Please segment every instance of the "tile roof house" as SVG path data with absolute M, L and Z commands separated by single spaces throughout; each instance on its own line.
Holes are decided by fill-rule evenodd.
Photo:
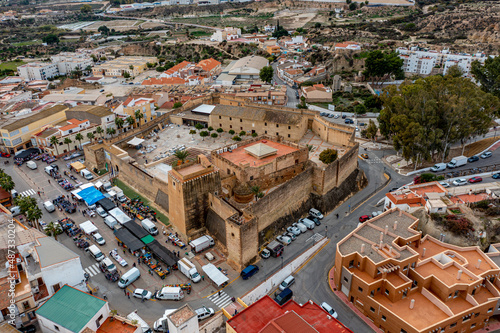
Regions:
M 308 87 L 302 87 L 302 94 L 305 98 L 307 102 L 331 102 L 332 100 L 332 93 L 331 89 L 320 84 L 321 85 L 316 85 Z

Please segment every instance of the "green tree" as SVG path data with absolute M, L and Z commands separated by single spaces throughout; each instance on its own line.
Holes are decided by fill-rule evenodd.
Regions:
M 204 138 L 208 136 L 209 134 L 209 132 L 207 131 L 202 131 L 198 134 L 201 136 L 204 142 Z
M 442 162 L 447 156 L 452 144 L 461 142 L 463 150 L 469 137 L 487 134 L 494 115 L 500 104 L 499 100 L 492 95 L 484 92 L 468 78 L 436 75 L 417 80 L 413 83 L 408 80 L 398 87 L 388 87 L 381 96 L 384 106 L 379 115 L 379 126 L 381 134 L 387 138 L 392 138 L 394 148 L 402 153 L 402 157 L 414 163 L 415 168 L 424 160 L 431 160 L 441 157 Z
M 129 126 L 133 126 L 135 124 L 135 120 L 134 117 L 130 116 L 128 116 L 125 120 Z
M 0 187 L 2 187 L 5 191 L 9 192 L 13 190 L 15 188 L 15 184 L 11 176 L 4 172 L 4 170 L 0 169 Z
M 158 72 L 162 72 L 165 71 L 165 68 L 161 66 L 157 66 L 159 67 L 156 67 L 156 71 Z
M 185 159 L 187 158 L 189 154 L 187 150 L 176 150 L 174 154 L 181 162 L 182 163 L 184 163 Z
M 274 71 L 272 67 L 273 66 L 264 66 L 260 71 L 259 76 L 261 80 L 265 82 L 270 83 L 273 78 Z
M 359 104 L 354 107 L 354 111 L 357 115 L 361 115 L 366 113 L 366 108 L 364 104 Z
M 357 2 L 351 2 L 349 5 L 349 10 L 353 11 L 358 9 L 358 7 Z
M 131 76 L 128 72 L 124 72 L 123 75 L 124 78 L 127 79 L 131 77 Z
M 42 41 L 47 44 L 58 44 L 60 40 L 59 39 L 57 35 L 53 34 L 49 34 L 43 37 L 42 36 Z
M 308 109 L 308 107 L 306 103 L 306 100 L 304 96 L 301 96 L 300 99 L 301 101 L 298 105 L 297 103 L 297 108 L 300 109 Z
M 68 152 L 70 152 L 71 148 L 70 150 L 70 145 L 72 142 L 72 140 L 68 137 L 64 139 L 64 144 L 67 144 L 68 148 Z
M 258 199 L 257 197 L 260 192 L 261 194 L 260 187 L 256 185 L 251 187 L 251 190 L 255 197 L 256 202 Z
M 102 140 L 103 136 L 104 131 L 101 126 L 98 126 L 96 129 L 96 133 L 100 135 L 100 136 Z
M 239 136 L 242 137 L 246 135 L 246 131 L 242 130 L 241 132 L 240 130 Z
M 366 136 L 372 140 L 373 141 L 376 137 L 378 130 L 377 126 L 374 121 L 370 119 L 369 122 L 368 126 L 366 129 Z
M 175 102 L 173 106 L 174 109 L 181 107 L 183 104 L 180 102 Z
M 43 214 L 43 213 L 40 208 L 36 205 L 32 206 L 31 206 L 25 214 L 26 218 L 29 222 L 32 222 L 34 226 L 35 226 L 39 229 L 38 221 L 42 218 Z
M 216 131 L 219 133 L 221 133 L 225 131 L 221 128 L 218 128 Z
M 235 131 L 231 129 L 232 130 L 230 130 L 227 132 L 231 135 L 235 134 Z
M 119 129 L 123 128 L 125 121 L 124 122 L 123 118 L 119 117 L 115 117 L 115 123 L 118 129 Z
M 495 58 L 488 57 L 483 65 L 477 61 L 472 62 L 471 71 L 477 81 L 481 84 L 481 89 L 486 92 L 494 95 L 500 99 L 500 56 L 493 57 Z
M 197 133 L 196 130 L 190 130 L 189 134 L 192 135 L 193 140 L 194 139 L 193 136 L 194 135 Z
M 255 131 L 253 134 L 252 132 L 252 137 L 257 137 L 258 135 Z
M 99 32 L 104 35 L 109 36 L 110 32 L 110 29 L 105 25 L 103 25 L 98 28 L 98 32 Z M 102 58 L 101 59 L 102 61 Z
M 240 137 L 236 135 L 234 136 L 233 136 L 232 140 L 237 141 L 241 141 L 242 140 L 241 137 Z
M 57 236 L 61 234 L 63 231 L 59 223 L 50 222 L 46 227 L 45 231 L 48 236 L 53 236 L 56 241 L 57 241 Z
M 136 122 L 137 122 L 140 128 L 141 123 L 140 125 L 140 121 L 143 117 L 144 119 L 144 115 L 140 110 L 136 110 L 134 115 L 135 115 Z
M 201 123 L 197 123 L 196 125 L 195 123 L 195 128 L 198 130 L 200 130 L 204 128 L 204 127 Z
M 454 77 L 460 77 L 463 75 L 463 71 L 461 69 L 458 65 L 454 65 L 450 67 L 449 67 L 446 74 L 447 75 Z
M 80 150 L 81 148 L 81 142 L 84 138 L 82 134 L 81 133 L 77 133 L 75 137 L 75 141 L 76 140 L 78 141 L 80 145 Z
M 106 130 L 106 134 L 110 135 L 112 138 L 113 136 L 116 132 L 117 131 L 113 128 L 107 128 Z
M 367 57 L 365 63 L 365 70 L 363 73 L 366 77 L 375 78 L 379 79 L 386 75 L 394 75 L 396 79 L 400 79 L 404 78 L 404 72 L 402 68 L 403 64 L 403 60 L 399 58 L 398 54 L 395 52 L 383 52 L 379 50 L 375 50 L 370 52 Z
M 56 154 L 59 155 L 58 150 L 59 139 L 55 136 L 52 136 L 49 140 L 52 145 L 56 148 Z
M 326 149 L 322 151 L 319 156 L 319 160 L 325 164 L 330 164 L 334 162 L 337 158 L 338 154 L 337 150 L 333 149 Z
M 214 130 L 212 126 L 210 126 L 206 129 L 210 132 Z
M 88 132 L 87 135 L 87 137 L 90 141 L 91 143 L 94 138 L 94 134 L 92 132 Z
M 80 9 L 81 13 L 84 14 L 90 14 L 92 12 L 92 8 L 91 5 L 88 4 L 84 4 Z
M 215 141 L 215 140 L 218 136 L 218 134 L 214 132 L 215 133 L 211 133 L 211 137 L 214 138 L 214 143 Z

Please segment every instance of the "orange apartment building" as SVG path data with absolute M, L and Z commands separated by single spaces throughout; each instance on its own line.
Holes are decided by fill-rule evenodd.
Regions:
M 498 278 L 500 269 L 494 260 L 498 258 L 499 250 L 486 254 L 477 247 L 460 247 L 444 243 L 428 235 L 424 237 L 416 230 L 419 220 L 398 208 L 394 208 L 360 225 L 337 245 L 335 262 L 334 281 L 338 287 L 358 309 L 383 331 L 392 333 L 443 332 L 457 333 L 472 332 L 487 325 L 490 317 L 500 313 L 500 282 Z

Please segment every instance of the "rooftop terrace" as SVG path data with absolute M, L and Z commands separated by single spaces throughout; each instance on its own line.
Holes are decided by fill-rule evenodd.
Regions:
M 259 167 L 263 165 L 267 164 L 271 162 L 278 157 L 282 156 L 298 151 L 299 149 L 280 143 L 268 140 L 261 140 L 257 141 L 244 145 L 240 146 L 230 152 L 225 152 L 219 155 L 226 159 L 238 166 L 247 164 L 248 163 L 250 167 Z M 258 158 L 253 156 L 248 153 L 246 149 L 259 144 L 259 143 L 264 144 L 271 148 L 276 149 L 276 154 L 262 158 Z

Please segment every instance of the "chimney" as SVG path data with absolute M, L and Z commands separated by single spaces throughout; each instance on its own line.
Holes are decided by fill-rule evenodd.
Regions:
M 479 258 L 476 266 L 477 269 L 480 269 L 481 261 Z
M 426 252 L 426 248 L 423 248 L 422 257 L 424 257 Z
M 411 299 L 410 305 L 410 309 L 413 309 L 414 308 L 415 300 L 413 299 Z
M 393 229 L 396 230 L 397 230 L 397 227 L 398 223 L 396 220 L 394 223 Z
M 363 244 L 365 243 L 361 244 L 361 254 L 364 254 L 365 250 L 365 244 Z
M 383 246 L 383 241 L 380 241 L 379 245 L 379 249 L 381 250 Z
M 392 254 L 392 251 L 393 247 L 391 246 L 389 246 L 389 254 L 393 255 Z
M 461 278 L 462 272 L 463 274 L 462 270 L 458 270 L 457 276 L 457 280 L 460 280 Z
M 385 232 L 383 233 L 387 234 L 388 232 L 388 228 L 389 228 L 387 224 L 385 227 Z
M 381 243 L 383 240 L 383 236 L 384 236 L 383 232 L 380 232 L 380 239 Z

